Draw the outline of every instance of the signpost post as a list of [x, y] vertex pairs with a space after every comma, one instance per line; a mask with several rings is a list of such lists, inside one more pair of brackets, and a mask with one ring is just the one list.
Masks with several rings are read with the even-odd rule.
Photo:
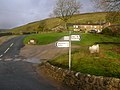
[[71, 56], [71, 31], [69, 31], [69, 70], [71, 70], [71, 65], [72, 67], [71, 63], [72, 65]]
[[69, 36], [64, 36], [64, 40], [66, 41], [60, 41], [56, 43], [56, 46], [61, 48], [65, 48], [69, 47], [69, 69], [70, 71], [72, 66], [71, 53], [71, 42], [74, 41], [80, 41], [81, 37], [80, 39], [80, 35], [71, 35], [71, 31], [69, 31]]

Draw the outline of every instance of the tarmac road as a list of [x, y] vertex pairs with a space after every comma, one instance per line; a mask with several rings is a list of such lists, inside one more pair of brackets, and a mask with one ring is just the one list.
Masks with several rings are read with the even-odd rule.
[[0, 90], [57, 90], [57, 88], [56, 88], [50, 84], [51, 83], [45, 81], [42, 77], [38, 77], [36, 72], [35, 71], [32, 66], [32, 64], [26, 62], [18, 61], [1, 61], [0, 64]]
[[5, 42], [1, 45], [0, 46], [0, 58], [3, 58], [1, 59], [6, 58], [14, 58], [19, 55], [20, 49], [24, 46], [23, 42], [23, 38], [26, 36], [18, 36], [20, 37], [16, 37]]
[[57, 87], [53, 85], [53, 84], [46, 80], [42, 77], [38, 76], [37, 73], [36, 73], [32, 63], [26, 62], [22, 60], [24, 58], [19, 57], [20, 48], [24, 46], [22, 42], [24, 37], [26, 36], [20, 36], [15, 38], [14, 38], [10, 40], [9, 40], [1, 45], [0, 46], [0, 90], [64, 90], [63, 88], [61, 89], [59, 88], [61, 87]]

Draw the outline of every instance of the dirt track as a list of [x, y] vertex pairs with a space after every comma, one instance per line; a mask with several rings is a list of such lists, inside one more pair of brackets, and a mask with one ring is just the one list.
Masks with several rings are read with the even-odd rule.
[[[68, 53], [68, 48], [59, 48], [55, 46], [55, 43], [51, 43], [53, 44], [43, 45], [26, 45], [21, 49], [20, 56], [22, 56], [26, 58], [34, 59], [35, 61], [35, 59], [44, 60], [49, 60], [54, 59], [54, 58], [64, 54]], [[72, 46], [72, 49], [77, 48], [79, 48], [79, 46]]]
[[42, 60], [49, 60], [54, 58], [62, 54], [64, 54], [68, 52], [68, 48], [60, 48], [56, 47], [54, 43], [46, 45], [25, 45], [21, 50], [20, 55], [25, 57], [26, 58], [34, 58]]

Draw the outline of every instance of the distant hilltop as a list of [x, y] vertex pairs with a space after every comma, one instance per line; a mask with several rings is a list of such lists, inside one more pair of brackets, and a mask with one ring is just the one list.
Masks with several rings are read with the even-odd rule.
[[3, 32], [8, 30], [10, 29], [0, 29], [0, 32]]

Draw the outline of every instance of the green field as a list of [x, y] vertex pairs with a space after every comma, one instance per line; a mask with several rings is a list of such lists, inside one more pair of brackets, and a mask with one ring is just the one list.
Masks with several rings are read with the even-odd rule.
[[92, 45], [96, 42], [120, 42], [120, 38], [118, 37], [112, 37], [108, 35], [95, 34], [91, 34], [87, 33], [88, 34], [84, 33], [79, 35], [81, 35], [81, 41], [79, 42], [73, 42], [73, 44], [76, 44], [81, 46], [85, 46]]

